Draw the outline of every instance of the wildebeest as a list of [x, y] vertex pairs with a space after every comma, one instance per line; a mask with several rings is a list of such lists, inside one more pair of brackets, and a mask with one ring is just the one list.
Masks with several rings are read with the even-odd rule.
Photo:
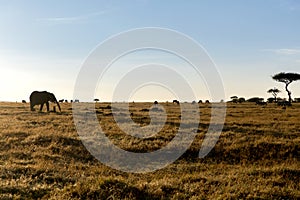
[[22, 100], [22, 103], [26, 103], [26, 100]]
[[158, 101], [154, 101], [154, 104], [157, 105], [158, 103]]
[[61, 103], [64, 102], [64, 99], [62, 99], [58, 101]]

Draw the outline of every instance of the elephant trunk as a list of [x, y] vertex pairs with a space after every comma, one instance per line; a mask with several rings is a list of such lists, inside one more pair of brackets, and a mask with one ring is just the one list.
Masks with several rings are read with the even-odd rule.
[[61, 112], [61, 108], [60, 105], [55, 96], [54, 97], [54, 103], [56, 103], [58, 107], [60, 112]]
[[58, 101], [56, 101], [58, 107], [60, 112], [61, 112], [61, 108]]

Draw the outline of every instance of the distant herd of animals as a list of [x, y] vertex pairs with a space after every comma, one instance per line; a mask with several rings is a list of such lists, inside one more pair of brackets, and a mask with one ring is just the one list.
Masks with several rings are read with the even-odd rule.
[[[69, 101], [64, 99], [58, 100], [56, 98], [54, 94], [46, 91], [35, 91], [33, 92], [32, 92], [29, 98], [30, 100], [30, 109], [31, 111], [35, 111], [34, 106], [39, 105], [40, 105], [40, 109], [38, 110], [42, 111], [45, 103], [46, 105], [47, 111], [48, 113], [50, 109], [49, 106], [49, 102], [55, 103], [57, 106], [60, 112], [61, 112], [61, 108], [59, 103], [68, 103]], [[284, 110], [287, 106], [292, 106], [292, 103], [284, 99], [280, 99], [280, 98], [274, 100], [273, 98], [269, 98], [267, 102], [265, 102], [263, 98], [256, 97], [246, 100], [243, 98], [237, 98], [235, 95], [230, 102], [229, 100], [228, 103], [236, 103], [253, 102], [257, 105], [265, 106], [269, 103], [277, 103], [278, 106], [282, 106]], [[79, 102], [78, 98], [74, 100], [70, 100], [70, 103], [79, 103]], [[173, 104], [179, 105], [181, 103], [177, 100], [173, 100]], [[296, 99], [292, 102], [300, 102], [300, 98], [294, 98]], [[198, 104], [203, 104], [202, 100], [198, 100]], [[210, 104], [209, 100], [205, 100], [205, 104]], [[154, 101], [154, 105], [158, 105], [158, 101]], [[54, 105], [53, 110], [53, 112], [56, 112], [56, 109]], [[22, 100], [22, 103], [28, 103], [24, 100]], [[192, 101], [192, 104], [196, 104], [196, 101]], [[225, 102], [222, 99], [221, 102]], [[98, 98], [97, 101], [99, 101]]]

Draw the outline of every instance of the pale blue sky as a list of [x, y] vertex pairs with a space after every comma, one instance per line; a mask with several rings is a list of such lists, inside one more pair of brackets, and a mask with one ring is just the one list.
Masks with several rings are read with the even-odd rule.
[[[300, 1], [292, 0], [265, 0], [239, 1], [235, 0], [223, 1], [173, 1], [169, 0], [163, 1], [153, 0], [129, 1], [30, 1], [0, 0], [0, 101], [19, 101], [23, 99], [28, 100], [30, 93], [34, 90], [47, 90], [55, 93], [58, 98], [72, 99], [74, 84], [81, 65], [90, 52], [101, 42], [111, 36], [130, 29], [145, 27], [159, 27], [173, 29], [191, 37], [203, 46], [217, 65], [223, 79], [227, 99], [234, 95], [248, 97], [257, 96], [268, 97], [266, 90], [275, 86], [283, 90], [283, 84], [274, 82], [271, 78], [273, 74], [283, 71], [300, 73]], [[294, 97], [300, 97], [300, 82], [295, 82], [291, 86]], [[199, 94], [198, 99], [208, 99], [207, 93], [203, 91], [203, 95]], [[110, 100], [101, 93], [94, 95], [102, 99]], [[286, 98], [286, 92], [279, 95]], [[140, 91], [141, 95], [148, 95], [144, 92]], [[151, 100], [148, 96], [144, 100]]]

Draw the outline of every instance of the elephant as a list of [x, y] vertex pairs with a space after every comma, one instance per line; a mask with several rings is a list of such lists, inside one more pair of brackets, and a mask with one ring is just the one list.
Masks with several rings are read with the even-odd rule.
[[31, 93], [30, 98], [30, 105], [31, 111], [32, 111], [36, 110], [34, 108], [35, 105], [41, 105], [40, 107], [40, 111], [42, 111], [44, 104], [46, 104], [48, 113], [49, 111], [49, 101], [57, 104], [58, 107], [61, 113], [61, 109], [59, 104], [54, 94], [46, 91], [35, 91]]

